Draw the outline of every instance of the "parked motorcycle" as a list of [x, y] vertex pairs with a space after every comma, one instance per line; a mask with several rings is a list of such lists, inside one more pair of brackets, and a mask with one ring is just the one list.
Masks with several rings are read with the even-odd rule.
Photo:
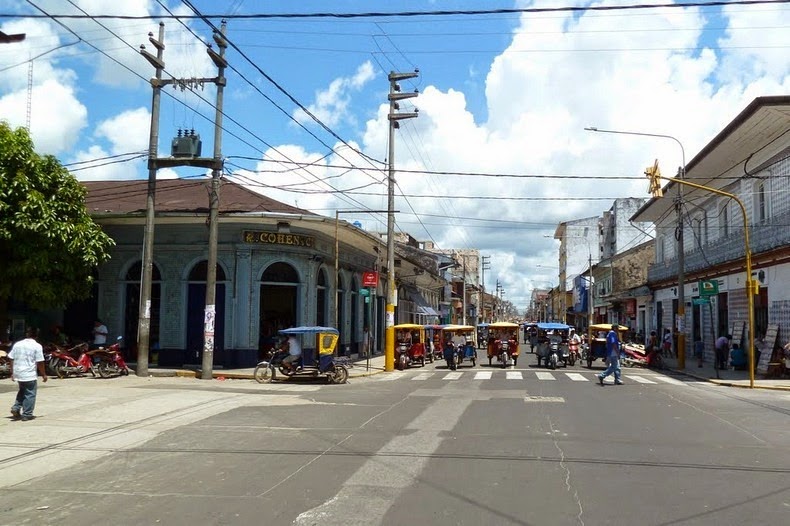
[[11, 367], [10, 360], [5, 350], [0, 350], [0, 378], [11, 376], [12, 370], [11, 372]]
[[116, 342], [107, 349], [101, 348], [90, 352], [96, 361], [94, 367], [102, 378], [108, 378], [114, 376], [125, 376], [129, 374], [129, 369], [122, 356], [120, 346], [122, 339], [120, 335]]
[[50, 369], [60, 378], [65, 378], [72, 375], [77, 376], [81, 376], [88, 373], [95, 377], [95, 373], [92, 364], [91, 357], [89, 353], [87, 343], [83, 343], [69, 349], [65, 349], [55, 346], [52, 347], [50, 355]]

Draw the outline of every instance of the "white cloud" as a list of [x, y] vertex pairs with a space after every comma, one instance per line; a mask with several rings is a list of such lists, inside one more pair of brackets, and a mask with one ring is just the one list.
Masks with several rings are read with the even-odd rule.
[[[352, 114], [349, 110], [353, 92], [359, 92], [370, 81], [376, 76], [371, 61], [367, 61], [359, 66], [355, 74], [350, 77], [341, 77], [334, 80], [330, 83], [329, 87], [316, 93], [316, 102], [310, 105], [306, 108], [319, 119], [330, 127], [342, 122], [354, 122]], [[297, 110], [293, 117], [302, 122], [309, 122], [310, 118], [301, 110]]]
[[[32, 89], [31, 122], [31, 132], [37, 151], [49, 154], [56, 154], [69, 150], [76, 142], [80, 132], [86, 125], [87, 109], [76, 98], [74, 91], [71, 87], [60, 84], [55, 79], [49, 79]], [[9, 93], [0, 98], [0, 114], [14, 126], [24, 126], [26, 121], [27, 89]]]
[[151, 120], [151, 115], [147, 108], [138, 108], [125, 111], [116, 116], [101, 122], [96, 128], [95, 135], [100, 138], [107, 139], [111, 145], [110, 152], [114, 155], [136, 151], [144, 151], [148, 149], [148, 144]]

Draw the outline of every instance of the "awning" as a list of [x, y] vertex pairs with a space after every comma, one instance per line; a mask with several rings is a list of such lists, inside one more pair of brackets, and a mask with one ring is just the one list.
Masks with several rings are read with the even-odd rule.
[[438, 316], [438, 313], [432, 308], [428, 302], [415, 286], [404, 286], [407, 301], [411, 301], [415, 304], [417, 313], [420, 314], [434, 316]]

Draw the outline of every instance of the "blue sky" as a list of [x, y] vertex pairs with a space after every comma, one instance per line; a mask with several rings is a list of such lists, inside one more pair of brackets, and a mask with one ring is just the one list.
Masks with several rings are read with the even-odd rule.
[[[602, 214], [616, 197], [647, 197], [641, 171], [657, 157], [669, 173], [681, 162], [674, 142], [583, 132], [583, 126], [670, 134], [683, 142], [688, 160], [756, 96], [787, 94], [790, 87], [790, 5], [780, 5], [626, 11], [391, 18], [229, 20], [228, 36], [255, 64], [353, 148], [380, 162], [386, 156], [386, 72], [420, 69], [419, 79], [402, 83], [405, 91], [420, 89], [420, 96], [402, 104], [405, 111], [418, 106], [421, 117], [404, 123], [397, 136], [396, 167], [420, 172], [398, 175], [399, 191], [411, 197], [398, 199], [398, 229], [446, 248], [478, 248], [493, 261], [485, 283], [503, 282], [507, 299], [524, 308], [532, 288], [556, 284], [557, 242], [549, 238], [559, 221]], [[117, 37], [91, 20], [60, 20], [82, 39], [50, 20], [25, 17], [38, 11], [28, 2], [0, 0], [0, 14], [18, 14], [0, 19], [2, 31], [28, 33], [25, 43], [0, 47], [0, 117], [20, 126], [27, 122], [28, 59], [55, 50], [33, 60], [31, 128], [38, 149], [71, 163], [146, 149], [150, 120], [151, 88], [145, 81], [154, 70], [136, 51], [150, 30], [156, 32], [158, 20], [101, 20]], [[304, 117], [296, 105], [233, 49], [228, 50], [228, 60], [252, 85], [230, 70], [226, 93], [223, 150], [231, 180], [252, 185], [274, 198], [331, 216], [336, 208], [387, 207], [381, 173], [342, 167], [372, 167], [362, 156]], [[195, 0], [194, 4], [203, 14], [457, 10], [578, 5], [622, 5], [626, 2], [385, 1], [311, 1]], [[162, 102], [160, 153], [169, 154], [169, 140], [179, 127], [195, 129], [202, 136], [204, 154], [212, 151], [212, 127], [199, 113], [213, 118], [213, 92], [208, 87], [197, 94], [168, 88]], [[172, 76], [212, 76], [216, 73], [200, 41], [175, 20], [166, 20], [166, 69]], [[158, 1], [72, 0], [90, 14], [161, 14], [166, 11]], [[80, 180], [146, 178], [143, 159], [75, 171]], [[66, 0], [32, 0], [49, 14], [78, 13]], [[202, 20], [183, 21], [204, 40], [210, 40], [211, 30]], [[477, 177], [436, 172], [537, 175], [533, 178]], [[177, 14], [191, 13], [183, 2], [160, 0]], [[370, 230], [384, 229], [380, 220], [363, 216], [359, 220]], [[164, 171], [160, 177], [196, 175], [195, 170]], [[633, 182], [600, 179], [606, 175], [634, 176]], [[554, 201], [497, 200], [481, 198], [550, 198]], [[134, 74], [112, 62], [89, 43], [129, 67]], [[294, 162], [313, 162], [308, 169], [294, 169]], [[332, 188], [353, 189], [340, 195], [326, 192]]]

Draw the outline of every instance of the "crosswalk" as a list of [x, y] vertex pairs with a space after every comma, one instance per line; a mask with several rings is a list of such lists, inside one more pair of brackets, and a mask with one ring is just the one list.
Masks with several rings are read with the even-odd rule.
[[[380, 381], [390, 381], [400, 379], [408, 379], [419, 382], [437, 379], [447, 381], [471, 380], [475, 381], [496, 380], [511, 380], [522, 381], [527, 380], [550, 381], [598, 382], [597, 373], [593, 372], [588, 373], [557, 371], [523, 371], [515, 370], [504, 371], [478, 370], [476, 371], [446, 371], [420, 372], [410, 376], [403, 373], [393, 373], [376, 379]], [[650, 375], [632, 374], [622, 374], [623, 381], [643, 385], [651, 384], [655, 385], [660, 384], [685, 385], [686, 383], [673, 377], [657, 374]], [[606, 379], [607, 384], [612, 382], [614, 378], [610, 377]]]

